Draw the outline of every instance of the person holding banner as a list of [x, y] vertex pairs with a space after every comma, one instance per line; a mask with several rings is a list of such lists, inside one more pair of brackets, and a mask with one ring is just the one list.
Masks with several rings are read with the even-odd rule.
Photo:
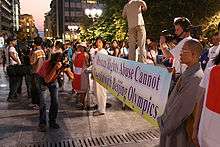
[[[96, 81], [94, 81], [94, 92], [97, 99], [98, 105], [98, 110], [93, 112], [93, 116], [95, 116], [104, 115], [106, 111], [107, 94], [107, 92], [105, 88]], [[96, 40], [96, 44], [97, 50], [96, 48], [95, 54], [98, 53], [108, 55], [108, 52], [104, 49], [105, 43], [105, 42], [102, 38], [98, 37]], [[93, 69], [94, 71], [94, 68]]]
[[197, 97], [198, 92], [201, 92], [201, 87], [200, 89], [199, 84], [203, 76], [203, 72], [200, 66], [199, 62], [199, 58], [202, 50], [202, 46], [200, 42], [196, 39], [192, 39], [185, 42], [182, 49], [180, 56], [180, 60], [182, 64], [186, 64], [188, 66], [179, 79], [171, 94], [168, 99], [164, 112], [162, 116], [158, 117], [158, 123], [160, 128], [161, 134], [160, 143], [160, 147], [185, 147], [194, 146], [191, 139], [192, 134], [192, 130], [188, 129], [190, 126], [190, 122], [194, 119], [193, 112], [194, 108], [198, 100]]

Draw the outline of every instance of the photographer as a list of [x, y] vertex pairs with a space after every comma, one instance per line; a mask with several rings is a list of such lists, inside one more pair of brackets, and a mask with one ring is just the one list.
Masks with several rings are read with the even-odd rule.
[[51, 55], [51, 59], [45, 61], [37, 73], [37, 83], [39, 88], [40, 100], [40, 114], [39, 121], [40, 119], [39, 126], [39, 131], [44, 132], [48, 131], [47, 130], [46, 125], [47, 124], [46, 119], [46, 97], [47, 95], [46, 90], [48, 87], [50, 94], [51, 100], [51, 104], [49, 112], [49, 127], [55, 129], [59, 129], [59, 125], [56, 122], [57, 115], [58, 111], [58, 87], [57, 78], [60, 72], [65, 72], [70, 79], [74, 78], [73, 72], [72, 74], [70, 67], [69, 69], [68, 61], [65, 57], [63, 53], [58, 52]]
[[[171, 34], [168, 30], [163, 30], [161, 33], [160, 38], [160, 42], [164, 42], [161, 44], [160, 45], [160, 49], [161, 51], [164, 47], [165, 48], [170, 51], [172, 49], [176, 46], [175, 41], [175, 36]], [[169, 67], [173, 67], [172, 66], [173, 57], [171, 57], [167, 58], [167, 57], [163, 55], [159, 55], [158, 57], [159, 63], [160, 63], [169, 68]]]
[[174, 58], [173, 65], [173, 72], [177, 74], [178, 75], [182, 74], [185, 70], [187, 66], [185, 64], [181, 64], [180, 61], [180, 54], [182, 50], [182, 48], [185, 42], [193, 38], [190, 35], [190, 30], [191, 24], [189, 20], [187, 18], [183, 17], [177, 17], [179, 18], [175, 18], [174, 21], [175, 32], [177, 44], [173, 49], [169, 50], [167, 45], [166, 44], [165, 40], [163, 39], [160, 40], [160, 46], [164, 56], [167, 58], [171, 58], [172, 57]]

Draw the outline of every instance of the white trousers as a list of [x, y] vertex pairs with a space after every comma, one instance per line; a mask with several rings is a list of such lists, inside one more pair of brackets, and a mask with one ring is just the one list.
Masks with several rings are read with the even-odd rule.
[[107, 94], [107, 90], [97, 82], [95, 80], [94, 82], [94, 93], [97, 99], [98, 105], [98, 111], [102, 113], [105, 113], [106, 111]]

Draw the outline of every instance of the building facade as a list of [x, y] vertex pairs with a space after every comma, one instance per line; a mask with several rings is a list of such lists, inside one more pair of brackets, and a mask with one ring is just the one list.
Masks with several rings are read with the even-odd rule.
[[13, 31], [16, 32], [19, 30], [19, 23], [20, 9], [20, 4], [19, 0], [12, 0], [12, 4], [13, 18]]
[[[100, 1], [92, 0], [52, 0], [50, 5], [51, 9], [49, 13], [47, 14], [50, 14], [52, 23], [54, 26], [52, 27], [57, 29], [52, 31], [56, 32], [56, 36], [53, 35], [54, 38], [61, 38], [65, 40], [69, 40], [70, 34], [74, 34], [74, 30], [70, 29], [75, 27], [69, 27], [72, 26], [77, 26], [79, 27], [83, 22], [83, 17], [85, 17], [84, 10], [87, 8], [103, 8], [103, 5], [98, 2]], [[45, 24], [49, 24], [50, 23], [46, 22], [47, 18], [46, 20], [47, 15], [46, 17], [45, 15]], [[51, 30], [46, 30], [49, 31]]]
[[0, 32], [1, 34], [8, 35], [15, 34], [17, 30], [18, 32], [19, 26], [19, 22], [20, 8], [20, 4], [19, 0], [0, 0]]
[[25, 39], [26, 40], [31, 40], [38, 36], [38, 31], [35, 25], [35, 22], [32, 15], [26, 14], [22, 14], [21, 16], [20, 14], [19, 26], [20, 26], [18, 34], [18, 38], [21, 40]]

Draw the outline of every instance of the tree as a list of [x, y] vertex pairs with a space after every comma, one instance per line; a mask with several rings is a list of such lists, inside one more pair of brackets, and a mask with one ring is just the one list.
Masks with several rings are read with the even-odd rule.
[[[158, 38], [160, 33], [163, 29], [167, 29], [172, 30], [173, 28], [173, 21], [175, 17], [183, 16], [189, 18], [193, 25], [201, 25], [203, 31], [209, 30], [209, 27], [217, 24], [220, 20], [220, 0], [152, 0], [144, 0], [147, 4], [148, 8], [147, 12], [143, 13], [144, 15], [145, 24], [147, 36]], [[90, 37], [93, 28], [95, 31], [95, 36], [100, 35], [110, 42], [112, 39], [123, 40], [127, 37], [127, 25], [125, 20], [121, 16], [123, 8], [127, 1], [128, 0], [100, 0], [105, 6], [104, 12], [101, 18], [100, 17], [96, 23], [92, 26], [85, 26]]]

